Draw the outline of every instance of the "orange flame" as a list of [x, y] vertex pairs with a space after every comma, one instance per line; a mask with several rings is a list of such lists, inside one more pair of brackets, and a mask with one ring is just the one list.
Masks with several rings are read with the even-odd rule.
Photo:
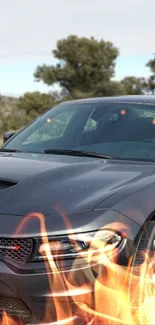
[[[119, 223], [113, 223], [99, 230], [94, 237], [87, 236], [87, 240], [91, 243], [86, 253], [78, 252], [69, 273], [60, 267], [60, 261], [53, 256], [48, 238], [44, 216], [40, 213], [32, 213], [25, 217], [17, 229], [18, 234], [28, 222], [33, 218], [38, 218], [40, 225], [40, 234], [42, 241], [40, 252], [44, 258], [47, 270], [50, 290], [47, 301], [47, 306], [44, 318], [44, 324], [48, 323], [51, 325], [62, 325], [67, 324], [72, 325], [79, 324], [95, 325], [104, 324], [108, 325], [115, 324], [133, 325], [146, 324], [151, 325], [155, 324], [155, 276], [152, 267], [150, 272], [146, 272], [148, 268], [149, 255], [144, 251], [144, 260], [143, 264], [137, 266], [133, 266], [133, 256], [129, 259], [129, 263], [127, 267], [123, 267], [117, 263], [117, 248], [114, 248], [112, 244], [108, 245], [101, 240], [100, 232], [104, 229], [113, 229], [122, 233], [125, 239], [126, 233], [126, 226]], [[0, 325], [16, 325], [14, 324], [25, 325], [20, 321], [15, 321], [4, 311]], [[69, 219], [63, 215], [62, 211], [59, 211], [63, 218], [67, 229], [71, 230], [71, 225]], [[55, 308], [55, 316], [49, 307], [48, 302], [51, 302]], [[69, 235], [69, 240], [74, 241], [74, 236]]]
[[15, 320], [14, 320], [10, 317], [7, 315], [6, 311], [3, 311], [2, 318], [2, 322], [0, 324], [5, 325], [18, 325], [16, 324], [21, 325], [23, 325], [21, 321], [19, 320], [21, 319]]

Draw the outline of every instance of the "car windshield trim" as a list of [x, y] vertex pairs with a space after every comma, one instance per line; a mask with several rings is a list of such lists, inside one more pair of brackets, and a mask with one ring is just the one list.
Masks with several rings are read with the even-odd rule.
[[11, 149], [7, 148], [3, 147], [5, 148], [1, 148], [0, 151], [1, 152], [7, 152], [10, 153], [8, 152], [13, 153], [16, 152], [14, 153], [19, 152], [24, 152], [21, 150], [15, 149]]
[[64, 149], [52, 149], [48, 148], [44, 150], [45, 155], [46, 154], [50, 154], [65, 155], [77, 156], [92, 157], [107, 159], [114, 159], [114, 157], [106, 155], [99, 153], [93, 152], [89, 152], [81, 150]]

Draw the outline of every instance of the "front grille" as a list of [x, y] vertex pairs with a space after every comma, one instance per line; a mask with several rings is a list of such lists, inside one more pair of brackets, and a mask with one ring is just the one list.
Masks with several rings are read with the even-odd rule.
[[30, 323], [32, 319], [32, 315], [29, 309], [28, 308], [21, 299], [17, 298], [0, 296], [0, 314], [2, 315], [4, 311], [6, 312], [8, 316], [13, 316], [19, 318], [22, 323], [26, 324]]
[[11, 259], [18, 262], [22, 263], [26, 263], [28, 260], [32, 252], [33, 248], [33, 240], [30, 238], [23, 238], [19, 239], [9, 238], [0, 238], [0, 259]]

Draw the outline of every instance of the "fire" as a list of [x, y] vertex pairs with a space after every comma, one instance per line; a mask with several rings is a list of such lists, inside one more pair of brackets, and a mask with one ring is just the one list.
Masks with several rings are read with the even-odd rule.
[[16, 324], [20, 325], [23, 325], [20, 320], [20, 319], [13, 320], [12, 318], [7, 315], [6, 311], [3, 311], [2, 318], [2, 323], [0, 324], [7, 325], [18, 325]]
[[[126, 229], [125, 225], [118, 223], [112, 224], [99, 230], [93, 240], [88, 235], [88, 239], [91, 243], [86, 254], [78, 253], [76, 258], [69, 272], [64, 271], [60, 266], [60, 262], [53, 256], [50, 243], [49, 244], [44, 216], [38, 213], [34, 213], [27, 216], [18, 227], [17, 232], [18, 234], [26, 223], [33, 218], [38, 218], [40, 222], [40, 232], [42, 240], [42, 244], [40, 248], [40, 252], [44, 257], [48, 272], [48, 276], [50, 291], [47, 301], [47, 305], [43, 325], [47, 324], [54, 325], [81, 325], [97, 325], [101, 324], [106, 325], [118, 324], [131, 325], [135, 325], [144, 324], [151, 325], [155, 324], [155, 277], [153, 264], [149, 270], [149, 256], [148, 252], [142, 252], [145, 261], [141, 265], [133, 266], [133, 256], [130, 257], [128, 267], [124, 267], [118, 264], [117, 257], [117, 247], [114, 252], [114, 248], [112, 242], [108, 245], [100, 239], [100, 232], [105, 228], [118, 230], [122, 232], [126, 238]], [[14, 324], [25, 325], [19, 320], [15, 320], [4, 311], [0, 325], [16, 325]], [[68, 219], [61, 213], [67, 228], [71, 230], [71, 225]], [[55, 316], [48, 306], [48, 301], [52, 301], [55, 311]], [[54, 248], [59, 249], [57, 242], [54, 242]], [[70, 240], [74, 240], [74, 236], [69, 236]]]

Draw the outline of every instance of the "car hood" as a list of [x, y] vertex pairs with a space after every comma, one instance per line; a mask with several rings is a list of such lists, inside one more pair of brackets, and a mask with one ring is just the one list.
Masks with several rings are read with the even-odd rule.
[[63, 156], [58, 155], [30, 154], [16, 154], [0, 153], [0, 214], [23, 215], [32, 212], [40, 212], [46, 215], [58, 215], [57, 206], [65, 214], [71, 214], [76, 212], [92, 210], [102, 202], [119, 191], [137, 181], [151, 172], [150, 167], [146, 167], [135, 164], [117, 161], [112, 161], [95, 158]]

